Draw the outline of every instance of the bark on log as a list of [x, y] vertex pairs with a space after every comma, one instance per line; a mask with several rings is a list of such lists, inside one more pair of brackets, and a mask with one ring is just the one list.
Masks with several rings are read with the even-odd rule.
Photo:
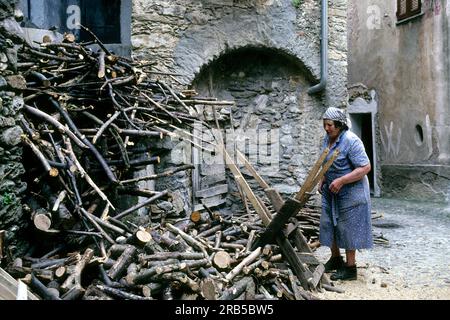
[[71, 274], [61, 286], [62, 291], [63, 290], [68, 290], [72, 288], [77, 287], [81, 288], [81, 274], [84, 269], [91, 259], [92, 259], [94, 251], [88, 247], [78, 263], [76, 264], [75, 269], [73, 274]]
[[234, 286], [224, 291], [218, 300], [232, 300], [236, 298], [242, 294], [247, 288], [253, 280], [251, 277], [245, 277], [237, 282]]
[[31, 273], [30, 283], [28, 283], [31, 289], [44, 299], [49, 300], [62, 300], [59, 298], [59, 294], [57, 294], [53, 291], [48, 289], [34, 274], [35, 273]]
[[236, 275], [240, 273], [244, 267], [253, 262], [261, 253], [261, 248], [259, 247], [256, 249], [240, 263], [234, 268], [226, 275], [225, 279], [229, 281], [233, 279]]
[[128, 246], [130, 247], [126, 248], [117, 260], [115, 264], [111, 267], [107, 273], [109, 277], [113, 280], [115, 280], [122, 276], [122, 275], [128, 266], [132, 261], [136, 252], [137, 249], [133, 246]]

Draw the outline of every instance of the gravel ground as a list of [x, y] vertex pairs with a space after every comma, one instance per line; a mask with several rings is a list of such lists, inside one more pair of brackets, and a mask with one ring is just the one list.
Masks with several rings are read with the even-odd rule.
[[[450, 300], [450, 206], [445, 204], [423, 203], [392, 199], [374, 198], [372, 202], [373, 209], [384, 216], [373, 221], [373, 230], [376, 235], [381, 234], [390, 241], [388, 245], [375, 244], [374, 249], [357, 251], [358, 280], [352, 281], [334, 281], [335, 286], [345, 290], [344, 294], [325, 291], [316, 295], [323, 299], [382, 300]], [[315, 251], [319, 261], [326, 262], [331, 254], [327, 247], [320, 247]]]

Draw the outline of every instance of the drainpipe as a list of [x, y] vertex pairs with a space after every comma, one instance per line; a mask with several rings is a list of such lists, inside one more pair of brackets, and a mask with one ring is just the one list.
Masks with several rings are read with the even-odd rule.
[[308, 88], [308, 94], [314, 94], [323, 91], [325, 88], [327, 83], [328, 67], [328, 0], [322, 0], [321, 3], [321, 63], [321, 75], [320, 82], [312, 87]]

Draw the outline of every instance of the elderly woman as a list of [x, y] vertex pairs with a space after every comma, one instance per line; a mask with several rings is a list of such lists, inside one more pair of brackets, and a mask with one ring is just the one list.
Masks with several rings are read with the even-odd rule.
[[[325, 175], [319, 187], [319, 191], [322, 195], [322, 212], [320, 222], [320, 244], [331, 248], [331, 258], [325, 263], [325, 272], [337, 271], [330, 276], [331, 280], [357, 280], [356, 257], [356, 249], [371, 248], [373, 244], [371, 222], [371, 208], [369, 182], [366, 175], [372, 169], [362, 141], [352, 132], [348, 130], [347, 119], [344, 111], [330, 106], [326, 111], [323, 117], [323, 125], [327, 134], [323, 142], [322, 150], [326, 148], [330, 148], [328, 159], [336, 148], [340, 151], [339, 155]], [[340, 248], [345, 249], [346, 257], [345, 264], [340, 253]]]

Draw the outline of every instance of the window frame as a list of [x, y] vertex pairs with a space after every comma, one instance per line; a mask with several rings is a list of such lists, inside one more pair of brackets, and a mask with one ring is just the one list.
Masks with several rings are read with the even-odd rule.
[[[132, 0], [120, 0], [120, 12], [118, 29], [120, 33], [119, 41], [116, 43], [103, 43], [109, 50], [113, 51], [117, 54], [130, 57], [131, 55], [131, 44]], [[22, 8], [25, 18], [23, 24], [27, 23], [28, 25], [21, 26], [26, 29], [35, 29], [48, 30], [50, 23], [46, 22], [44, 26], [34, 25], [33, 16], [30, 5], [31, 0], [19, 0], [16, 8]], [[45, 17], [45, 13], [50, 2], [41, 1], [42, 4], [39, 8], [39, 4], [35, 3], [39, 10], [40, 17]], [[61, 8], [69, 3], [73, 3], [81, 7], [81, 1], [67, 0], [61, 4]], [[61, 11], [59, 15], [61, 19], [65, 18], [67, 13], [65, 7], [64, 10], [57, 9]], [[61, 34], [66, 31], [63, 27], [61, 30], [55, 33], [56, 39]], [[79, 37], [79, 29], [73, 29], [72, 33]], [[57, 25], [66, 23], [62, 20], [57, 23]], [[45, 21], [49, 21], [46, 17]], [[88, 24], [87, 27], [91, 27]], [[37, 41], [41, 41], [38, 38]]]
[[[396, 15], [398, 24], [399, 23], [407, 21], [422, 14], [422, 1], [418, 0], [418, 8], [414, 10], [412, 8], [413, 0], [401, 0], [397, 0], [397, 8]], [[404, 14], [400, 14], [401, 3], [404, 1], [406, 2], [406, 11]]]

